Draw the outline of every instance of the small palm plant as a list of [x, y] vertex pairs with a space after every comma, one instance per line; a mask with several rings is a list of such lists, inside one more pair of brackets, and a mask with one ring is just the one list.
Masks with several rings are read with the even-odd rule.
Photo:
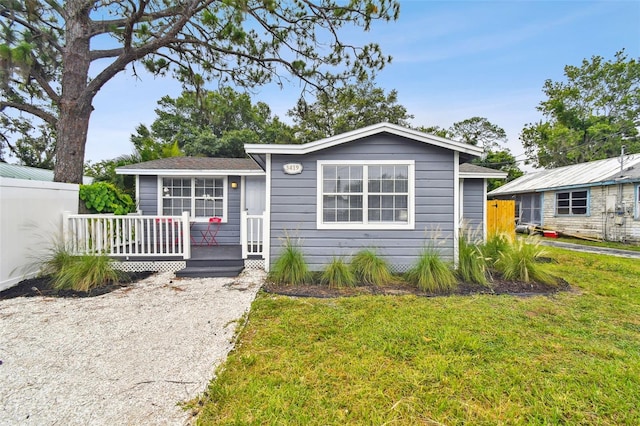
[[354, 287], [356, 283], [356, 279], [353, 273], [347, 264], [341, 258], [334, 258], [330, 264], [326, 268], [323, 272], [320, 279], [322, 284], [326, 284], [331, 288], [335, 288]]
[[269, 274], [269, 279], [276, 284], [287, 285], [299, 285], [304, 283], [308, 278], [310, 273], [302, 252], [297, 243], [296, 244], [288, 235], [285, 239], [282, 252], [274, 264]]
[[428, 247], [424, 249], [416, 263], [406, 274], [405, 279], [411, 283], [415, 283], [420, 290], [428, 292], [446, 292], [455, 289], [457, 285], [456, 277], [450, 268], [442, 259], [437, 251], [432, 247]]
[[539, 240], [535, 237], [530, 237], [526, 239], [517, 239], [511, 243], [509, 248], [501, 253], [495, 264], [496, 268], [500, 271], [505, 279], [510, 280], [517, 280], [525, 282], [538, 282], [556, 286], [557, 281], [554, 277], [544, 270], [542, 265], [536, 261], [547, 253], [540, 245]]
[[390, 271], [388, 263], [382, 258], [372, 249], [367, 249], [359, 252], [354, 256], [351, 262], [352, 270], [356, 278], [364, 284], [379, 286], [391, 283], [393, 281], [393, 277]]

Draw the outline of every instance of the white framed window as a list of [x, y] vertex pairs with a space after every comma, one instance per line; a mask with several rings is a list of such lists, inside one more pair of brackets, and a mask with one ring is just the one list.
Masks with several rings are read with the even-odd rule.
[[318, 204], [317, 225], [319, 229], [414, 229], [414, 160], [401, 161], [387, 160], [365, 162], [355, 161], [318, 161]]
[[164, 215], [178, 216], [185, 212], [189, 212], [190, 216], [196, 220], [206, 221], [211, 217], [219, 217], [226, 223], [227, 199], [227, 177], [204, 177], [200, 178], [180, 177], [159, 177], [160, 194], [159, 199], [159, 211]]
[[556, 195], [555, 214], [559, 216], [568, 215], [581, 215], [585, 216], [588, 215], [589, 209], [589, 190], [575, 190], [573, 191], [569, 191], [557, 192]]

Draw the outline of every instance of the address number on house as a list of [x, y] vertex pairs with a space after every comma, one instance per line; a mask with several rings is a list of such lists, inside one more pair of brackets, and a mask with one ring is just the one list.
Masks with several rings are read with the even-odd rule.
[[288, 163], [283, 165], [283, 169], [285, 174], [293, 175], [294, 174], [299, 174], [303, 171], [303, 167], [302, 164], [298, 163]]

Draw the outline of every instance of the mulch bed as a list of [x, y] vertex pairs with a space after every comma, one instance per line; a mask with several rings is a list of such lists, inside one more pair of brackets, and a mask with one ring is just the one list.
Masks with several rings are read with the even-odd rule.
[[50, 276], [39, 277], [25, 280], [10, 288], [0, 292], [0, 300], [9, 299], [19, 297], [36, 297], [40, 296], [47, 297], [60, 297], [73, 298], [92, 297], [99, 296], [130, 285], [135, 282], [144, 279], [156, 272], [127, 272], [119, 282], [112, 282], [104, 286], [97, 287], [87, 292], [70, 290], [57, 290], [53, 288], [52, 281]]
[[498, 276], [494, 276], [490, 288], [471, 283], [459, 283], [458, 288], [450, 293], [427, 293], [405, 283], [391, 284], [383, 286], [362, 285], [351, 288], [332, 289], [325, 285], [309, 284], [294, 286], [284, 286], [266, 282], [262, 289], [269, 293], [298, 297], [330, 298], [363, 295], [414, 295], [428, 297], [454, 295], [464, 295], [485, 294], [525, 296], [551, 294], [561, 291], [569, 291], [572, 287], [564, 280], [560, 278], [558, 286], [551, 286], [544, 283], [512, 281], [505, 280]]

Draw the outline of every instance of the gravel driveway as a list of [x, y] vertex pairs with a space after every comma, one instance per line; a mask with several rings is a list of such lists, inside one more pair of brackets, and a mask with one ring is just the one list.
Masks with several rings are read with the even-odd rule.
[[43, 298], [19, 298], [0, 301], [0, 424], [14, 425], [148, 425], [181, 425], [189, 423], [190, 415], [176, 404], [201, 394], [213, 376], [215, 367], [222, 363], [231, 349], [237, 321], [247, 312], [264, 279], [262, 271], [247, 271], [237, 278], [175, 279], [172, 273], [163, 273], [152, 276], [130, 287], [97, 297], [77, 299]]

